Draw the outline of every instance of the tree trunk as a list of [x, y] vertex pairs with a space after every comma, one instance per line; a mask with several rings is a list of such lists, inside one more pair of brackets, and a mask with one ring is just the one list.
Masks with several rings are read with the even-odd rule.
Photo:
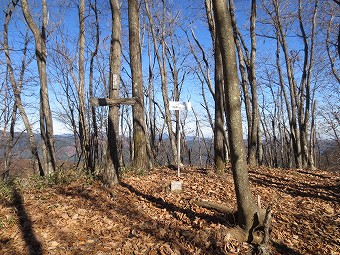
[[312, 109], [311, 118], [312, 116], [311, 124], [310, 137], [309, 152], [309, 156], [308, 167], [311, 169], [315, 169], [316, 163], [316, 139], [315, 116], [316, 104], [315, 100], [313, 100], [312, 105]]
[[[21, 115], [27, 132], [29, 137], [29, 142], [31, 151], [34, 161], [34, 166], [38, 165], [39, 174], [44, 176], [44, 174], [38, 153], [38, 148], [35, 140], [33, 131], [27, 115], [22, 103], [21, 98], [21, 93], [23, 82], [24, 75], [26, 67], [26, 55], [28, 44], [28, 35], [26, 35], [25, 44], [23, 55], [22, 63], [20, 72], [19, 81], [17, 82], [14, 75], [14, 71], [12, 65], [8, 43], [8, 26], [13, 12], [16, 6], [18, 1], [13, 2], [12, 6], [6, 13], [6, 17], [5, 21], [3, 35], [4, 33], [4, 44], [3, 44], [6, 57], [7, 67], [9, 72], [10, 82], [11, 83], [15, 101], [15, 107], [12, 113], [16, 115], [16, 109], [19, 109], [20, 115]], [[14, 125], [15, 121], [12, 117], [12, 124]], [[11, 124], [11, 129], [14, 128]]]
[[297, 109], [298, 101], [298, 97], [297, 86], [296, 81], [294, 75], [294, 70], [292, 64], [292, 60], [289, 55], [289, 51], [285, 32], [282, 23], [282, 19], [278, 1], [273, 1], [275, 16], [273, 16], [273, 20], [275, 24], [277, 39], [283, 51], [284, 55], [287, 75], [289, 87], [290, 95], [290, 110], [287, 107], [287, 109], [291, 114], [291, 118], [289, 118], [290, 122], [290, 132], [294, 154], [295, 160], [295, 164], [297, 168], [302, 168], [302, 163], [301, 150], [300, 135], [297, 121], [298, 115]]
[[79, 68], [78, 75], [78, 83], [76, 87], [77, 90], [79, 107], [78, 109], [79, 119], [79, 136], [81, 148], [82, 157], [84, 158], [84, 166], [87, 170], [89, 166], [90, 156], [89, 149], [90, 151], [89, 140], [89, 133], [87, 125], [86, 117], [85, 112], [85, 1], [81, 0], [78, 8], [79, 22], [79, 55], [78, 64]]
[[33, 34], [35, 41], [35, 46], [38, 69], [40, 81], [40, 129], [42, 141], [42, 153], [44, 161], [43, 171], [47, 176], [57, 169], [56, 168], [55, 147], [54, 142], [53, 125], [52, 116], [49, 101], [48, 88], [46, 68], [46, 60], [47, 56], [46, 45], [46, 37], [47, 15], [47, 11], [46, 0], [42, 0], [43, 20], [42, 24], [41, 33], [38, 27], [35, 23], [31, 15], [27, 0], [22, 0], [21, 2], [23, 14], [28, 25]]
[[250, 85], [252, 97], [251, 100], [252, 108], [252, 112], [250, 138], [250, 146], [248, 149], [248, 163], [251, 165], [258, 165], [258, 154], [257, 156], [258, 145], [257, 143], [258, 139], [257, 135], [260, 127], [259, 122], [259, 111], [257, 91], [256, 70], [256, 36], [255, 32], [256, 24], [256, 0], [252, 0], [251, 3], [250, 31], [251, 41], [251, 50], [250, 59], [248, 67], [248, 77]]
[[149, 162], [149, 155], [147, 155], [146, 136], [146, 129], [144, 111], [144, 95], [143, 90], [142, 67], [141, 53], [140, 36], [139, 6], [138, 0], [128, 0], [128, 9], [129, 31], [129, 41], [130, 61], [132, 77], [132, 94], [137, 100], [133, 107], [133, 125], [134, 133], [133, 131], [134, 149], [134, 167], [140, 170], [149, 170], [150, 167]]
[[311, 82], [314, 63], [315, 40], [317, 23], [316, 22], [318, 7], [318, 0], [315, 0], [314, 5], [312, 23], [311, 21], [310, 35], [306, 34], [303, 15], [303, 7], [302, 0], [299, 0], [299, 9], [298, 13], [300, 28], [301, 33], [304, 44], [304, 59], [303, 68], [301, 80], [300, 84], [299, 117], [300, 137], [302, 160], [302, 165], [304, 168], [308, 167], [310, 160], [311, 155], [309, 154], [308, 145], [309, 136], [308, 134], [309, 130], [308, 127], [310, 124], [311, 107], [312, 101]]
[[[95, 107], [91, 105], [91, 112], [93, 132], [93, 135], [91, 135], [90, 142], [91, 151], [89, 161], [89, 167], [92, 173], [94, 173], [97, 167], [97, 166], [99, 159], [99, 154], [98, 133], [97, 116]], [[96, 28], [95, 39], [95, 49], [91, 53], [90, 67], [89, 74], [89, 95], [91, 99], [94, 95], [93, 84], [94, 62], [96, 55], [97, 57], [99, 46], [99, 36], [100, 31], [99, 26], [99, 22], [97, 4], [97, 0], [95, 0], [94, 4], [91, 4], [91, 8], [93, 11], [95, 15], [95, 19], [96, 23], [95, 24]]]
[[[170, 34], [171, 48], [166, 44], [165, 46], [167, 50], [168, 56], [163, 56], [167, 58], [169, 67], [171, 72], [173, 85], [173, 92], [171, 98], [175, 101], [180, 101], [180, 98], [181, 86], [183, 83], [184, 78], [183, 76], [180, 82], [179, 75], [179, 68], [177, 67], [178, 63], [178, 58], [176, 55], [177, 50], [175, 49], [174, 40], [172, 34]], [[180, 127], [181, 125], [180, 115], [180, 111], [176, 111], [175, 113], [176, 123], [176, 127], [175, 140], [181, 139]], [[175, 152], [178, 152], [177, 143], [176, 145], [177, 151]], [[171, 115], [170, 118], [171, 120]]]
[[[119, 97], [120, 83], [121, 53], [121, 42], [122, 44], [121, 35], [122, 26], [121, 23], [121, 17], [120, 6], [118, 0], [110, 0], [111, 12], [112, 18], [111, 37], [110, 60], [109, 88], [109, 99], [116, 99]], [[111, 186], [119, 182], [118, 169], [119, 171], [119, 152], [118, 148], [119, 126], [120, 115], [119, 112], [119, 105], [109, 105], [108, 122], [108, 128], [107, 163], [104, 172], [104, 181], [107, 185]]]
[[235, 47], [230, 14], [225, 0], [214, 0], [213, 3], [216, 28], [222, 56], [224, 80], [227, 122], [229, 142], [231, 153], [231, 161], [238, 207], [238, 220], [239, 224], [245, 231], [249, 241], [252, 237], [251, 233], [253, 228], [260, 222], [262, 216], [251, 193], [248, 173], [246, 161], [245, 148], [243, 141], [240, 94], [238, 86], [238, 78]]
[[[172, 128], [171, 115], [169, 108], [168, 82], [167, 77], [166, 52], [165, 33], [166, 33], [165, 29], [165, 25], [166, 24], [162, 24], [160, 35], [161, 34], [160, 42], [157, 42], [157, 36], [155, 30], [155, 25], [153, 19], [153, 17], [148, 4], [145, 0], [145, 6], [149, 21], [151, 30], [154, 50], [157, 58], [158, 65], [160, 72], [162, 88], [162, 93], [165, 115], [164, 113], [165, 120], [166, 126], [167, 124], [168, 131], [171, 147], [172, 156], [171, 160], [172, 164], [176, 164], [177, 156], [177, 149], [176, 138]], [[165, 19], [165, 4], [163, 1], [163, 16]], [[161, 43], [161, 54], [158, 49]], [[166, 22], [163, 20], [163, 23]]]
[[226, 161], [226, 142], [225, 131], [224, 108], [223, 73], [223, 69], [220, 49], [219, 48], [219, 44], [217, 39], [214, 46], [215, 52], [215, 112], [214, 135], [214, 163], [216, 172], [220, 173], [224, 172]]
[[249, 165], [257, 165], [259, 162], [258, 151], [259, 153], [259, 145], [258, 143], [259, 139], [258, 134], [260, 134], [259, 113], [257, 90], [256, 73], [256, 36], [255, 32], [256, 22], [256, 0], [252, 0], [251, 3], [250, 30], [250, 39], [251, 43], [250, 56], [249, 51], [241, 34], [238, 29], [234, 12], [235, 7], [233, 1], [230, 1], [230, 6], [232, 22], [238, 57], [242, 81], [241, 83], [243, 91], [247, 119], [248, 129], [247, 139], [248, 145], [248, 155], [247, 160]]
[[156, 112], [154, 100], [155, 100], [154, 95], [155, 97], [154, 88], [154, 68], [151, 51], [152, 45], [151, 46], [150, 35], [151, 37], [150, 32], [148, 32], [147, 37], [148, 60], [148, 92], [147, 97], [149, 101], [148, 104], [148, 119], [147, 124], [149, 132], [149, 133], [150, 155], [154, 164], [156, 157]]
[[[337, 66], [336, 63], [336, 56], [333, 56], [332, 53], [331, 48], [332, 44], [333, 44], [331, 40], [332, 28], [333, 19], [334, 19], [336, 14], [333, 14], [327, 25], [327, 34], [325, 40], [326, 47], [327, 53], [328, 58], [330, 62], [332, 73], [335, 79], [340, 83], [340, 75], [338, 72]], [[340, 60], [340, 27], [339, 25], [338, 40], [338, 57]]]
[[[14, 103], [11, 116], [10, 131], [10, 136], [7, 141], [7, 144], [4, 157], [5, 159], [4, 166], [4, 170], [2, 175], [2, 179], [5, 180], [7, 179], [7, 181], [10, 174], [10, 168], [12, 160], [12, 150], [14, 145], [15, 127], [17, 115], [18, 106], [17, 108], [16, 103]], [[4, 132], [6, 136], [6, 129], [4, 129]], [[34, 160], [34, 166], [36, 161]], [[31, 150], [32, 152], [32, 148], [31, 146]], [[34, 158], [34, 154], [33, 157]]]
[[215, 171], [220, 174], [224, 172], [226, 161], [226, 142], [224, 112], [224, 103], [223, 80], [223, 67], [221, 55], [220, 48], [216, 35], [216, 30], [214, 22], [212, 0], [205, 0], [206, 12], [209, 28], [214, 46], [215, 75], [215, 109], [214, 134], [214, 161]]

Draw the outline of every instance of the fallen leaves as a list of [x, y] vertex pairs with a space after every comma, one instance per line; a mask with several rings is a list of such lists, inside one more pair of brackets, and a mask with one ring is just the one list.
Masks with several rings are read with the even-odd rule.
[[[162, 254], [166, 255], [189, 254], [245, 254], [252, 248], [249, 244], [240, 242], [236, 237], [237, 232], [235, 215], [198, 206], [197, 201], [212, 201], [232, 211], [237, 210], [232, 175], [217, 176], [206, 170], [187, 167], [182, 173], [183, 191], [177, 194], [172, 193], [167, 187], [172, 179], [176, 179], [176, 172], [166, 168], [156, 169], [144, 176], [130, 175], [124, 177], [122, 185], [107, 189], [99, 182], [88, 183], [81, 179], [68, 184], [40, 189], [25, 190], [20, 194], [23, 208], [20, 213], [16, 210], [17, 206], [9, 203], [0, 203], [0, 254], [26, 254], [31, 239], [24, 235], [22, 231], [29, 231], [41, 245], [43, 254]], [[339, 173], [320, 171], [303, 171], [276, 169], [257, 168], [250, 171], [253, 193], [261, 196], [261, 202], [264, 206], [271, 205], [273, 212], [271, 240], [271, 254], [340, 254], [339, 227]], [[26, 225], [18, 219], [24, 213], [31, 223]]]

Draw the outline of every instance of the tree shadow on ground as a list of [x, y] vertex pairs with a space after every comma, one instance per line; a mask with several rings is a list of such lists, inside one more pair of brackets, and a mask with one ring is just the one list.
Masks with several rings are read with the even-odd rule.
[[339, 191], [339, 184], [333, 184], [327, 185], [311, 184], [306, 182], [302, 180], [293, 180], [289, 177], [285, 178], [263, 173], [248, 171], [252, 174], [251, 177], [251, 181], [262, 186], [267, 187], [273, 188], [290, 195], [295, 196], [314, 198], [320, 199], [325, 201], [334, 202], [340, 202]]
[[28, 250], [28, 254], [31, 255], [42, 255], [43, 253], [42, 246], [41, 244], [36, 237], [33, 230], [33, 225], [32, 221], [26, 211], [23, 200], [22, 196], [16, 188], [13, 188], [13, 206], [16, 210], [15, 211], [17, 215], [20, 227], [20, 230], [25, 243]]
[[164, 209], [170, 213], [173, 217], [178, 218], [176, 212], [184, 214], [192, 221], [193, 221], [197, 218], [203, 219], [208, 223], [220, 224], [225, 225], [229, 227], [235, 227], [237, 219], [237, 213], [224, 213], [223, 216], [213, 215], [208, 215], [203, 213], [199, 213], [195, 212], [190, 209], [179, 207], [176, 205], [169, 202], [164, 201], [162, 198], [158, 198], [152, 195], [147, 194], [143, 193], [135, 188], [129, 184], [121, 182], [121, 186], [127, 188], [131, 192], [140, 197], [144, 198], [155, 206], [161, 209]]
[[[117, 214], [126, 219], [124, 225], [129, 226], [129, 233], [121, 233], [127, 241], [124, 243], [140, 243], [143, 237], [152, 236], [158, 240], [155, 249], [159, 246], [165, 243], [169, 243], [173, 249], [177, 250], [182, 254], [191, 254], [193, 251], [186, 245], [190, 244], [194, 249], [199, 250], [205, 254], [225, 254], [224, 248], [217, 244], [219, 238], [216, 237], [219, 233], [207, 231], [194, 222], [197, 218], [205, 220], [208, 223], [222, 224], [230, 227], [235, 226], [235, 215], [227, 215], [227, 218], [218, 215], [214, 216], [202, 213], [197, 213], [193, 211], [165, 201], [161, 198], [158, 198], [144, 193], [127, 183], [121, 183], [121, 186], [112, 189], [109, 193], [110, 195], [99, 198], [98, 195], [92, 194], [88, 190], [77, 187], [73, 187], [66, 190], [63, 188], [58, 189], [60, 194], [72, 197], [77, 197], [83, 200], [90, 201], [91, 204], [81, 203], [85, 208], [99, 211], [103, 213], [113, 220], [118, 220]], [[142, 200], [153, 206], [168, 212], [177, 222], [150, 217], [137, 203]], [[182, 219], [184, 214], [190, 222]], [[104, 234], [105, 229], [101, 230]], [[105, 192], [109, 191], [105, 188]]]
[[282, 244], [276, 242], [272, 242], [272, 247], [274, 247], [278, 253], [279, 252], [280, 254], [291, 255], [303, 255], [299, 252], [294, 250], [295, 249], [290, 248], [284, 244], [280, 243]]

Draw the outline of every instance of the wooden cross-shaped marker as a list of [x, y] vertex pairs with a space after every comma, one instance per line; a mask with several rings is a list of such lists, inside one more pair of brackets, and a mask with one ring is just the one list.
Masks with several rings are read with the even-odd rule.
[[[91, 97], [90, 100], [90, 104], [92, 107], [101, 106], [114, 106], [119, 107], [117, 106], [121, 104], [126, 105], [133, 105], [137, 102], [137, 98], [136, 97], [128, 98], [95, 98]], [[119, 162], [118, 157], [114, 157], [111, 155], [118, 155], [118, 153], [117, 148], [112, 149], [115, 151], [111, 152], [111, 148], [110, 150], [110, 154], [112, 161], [115, 166], [119, 166]], [[110, 121], [110, 113], [108, 117]], [[108, 141], [110, 144], [110, 138], [107, 139], [109, 139]], [[115, 131], [118, 132], [118, 131], [119, 130]], [[108, 147], [109, 149], [110, 147], [110, 146]]]
[[90, 98], [90, 105], [93, 106], [110, 106], [122, 104], [125, 105], [133, 105], [136, 103], [137, 99], [136, 97], [131, 97], [133, 98], [114, 98], [116, 99], [108, 98]]

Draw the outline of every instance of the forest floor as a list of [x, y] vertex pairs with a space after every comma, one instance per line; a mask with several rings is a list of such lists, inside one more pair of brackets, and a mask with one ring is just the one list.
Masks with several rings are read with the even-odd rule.
[[[188, 167], [182, 170], [183, 192], [174, 194], [169, 188], [169, 182], [176, 179], [177, 172], [168, 168], [158, 168], [145, 175], [126, 173], [122, 179], [122, 184], [109, 189], [104, 187], [101, 182], [87, 177], [55, 176], [56, 180], [45, 180], [30, 178], [22, 179], [12, 186], [0, 185], [0, 254], [89, 254], [93, 255], [116, 254], [233, 254], [246, 254], [251, 248], [250, 244], [238, 242], [231, 234], [230, 228], [235, 227], [235, 214], [227, 214], [198, 206], [194, 201], [201, 200], [209, 200], [236, 210], [236, 201], [232, 176], [229, 172], [223, 176], [218, 176], [204, 168]], [[339, 172], [254, 168], [249, 170], [253, 193], [260, 196], [263, 207], [272, 206], [271, 254], [300, 255], [322, 254], [333, 255], [340, 254], [340, 198], [339, 194], [340, 178]]]

